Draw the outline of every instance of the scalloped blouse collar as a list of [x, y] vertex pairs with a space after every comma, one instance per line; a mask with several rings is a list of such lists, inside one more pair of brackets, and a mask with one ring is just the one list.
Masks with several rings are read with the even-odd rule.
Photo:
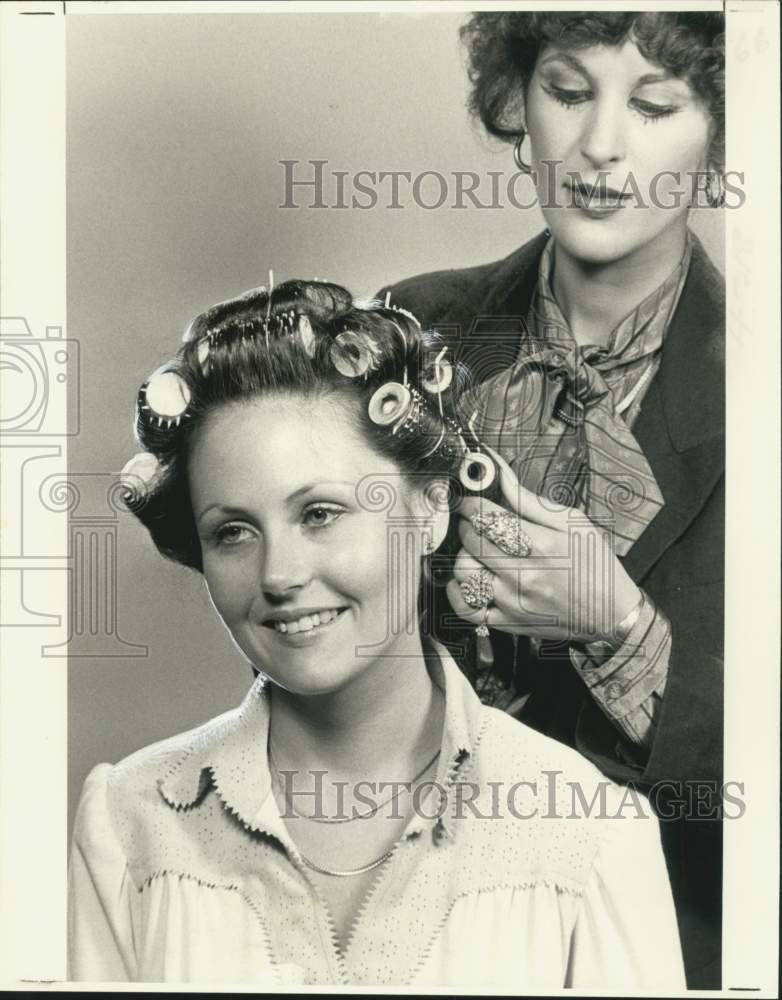
[[[271, 776], [268, 765], [267, 748], [270, 708], [268, 683], [262, 673], [254, 682], [240, 705], [195, 730], [182, 753], [157, 781], [163, 799], [174, 809], [194, 808], [210, 787], [214, 787], [227, 808], [248, 828], [280, 834], [279, 815], [271, 790]], [[472, 757], [479, 737], [481, 703], [469, 683], [444, 646], [431, 642], [435, 656], [427, 656], [427, 666], [434, 682], [445, 694], [444, 723], [436, 785], [447, 790], [466, 761]], [[412, 836], [437, 819], [427, 820], [422, 816], [432, 814], [423, 806], [411, 822], [404, 836]], [[452, 824], [444, 811], [438, 823], [446, 835], [452, 835]], [[431, 788], [430, 795], [438, 795], [437, 788]]]

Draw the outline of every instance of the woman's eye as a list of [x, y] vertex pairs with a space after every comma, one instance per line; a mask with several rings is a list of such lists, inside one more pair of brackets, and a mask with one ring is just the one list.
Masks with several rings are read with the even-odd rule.
[[240, 524], [226, 524], [218, 528], [215, 533], [215, 538], [218, 543], [225, 545], [235, 545], [245, 540], [250, 534], [249, 529]]
[[591, 91], [583, 89], [569, 89], [551, 85], [550, 92], [555, 99], [560, 103], [568, 107], [582, 103], [591, 97]]
[[304, 521], [309, 527], [320, 528], [326, 527], [335, 522], [345, 511], [341, 508], [334, 508], [321, 505], [317, 505], [307, 509], [304, 513]]
[[635, 108], [645, 117], [649, 119], [658, 119], [667, 117], [675, 113], [679, 109], [675, 106], [671, 105], [662, 105], [637, 99], [632, 102]]

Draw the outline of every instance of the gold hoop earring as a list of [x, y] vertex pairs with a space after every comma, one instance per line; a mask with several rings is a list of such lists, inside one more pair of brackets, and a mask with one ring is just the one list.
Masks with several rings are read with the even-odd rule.
[[526, 129], [520, 129], [519, 136], [514, 146], [514, 160], [518, 168], [522, 173], [529, 174], [532, 172], [531, 165], [523, 160], [521, 152], [522, 145], [527, 135]]

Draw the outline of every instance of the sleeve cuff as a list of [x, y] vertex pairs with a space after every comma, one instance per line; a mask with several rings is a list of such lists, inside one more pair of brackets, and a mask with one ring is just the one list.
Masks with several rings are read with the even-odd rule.
[[638, 618], [619, 649], [612, 652], [605, 643], [597, 642], [581, 647], [570, 646], [571, 661], [594, 698], [608, 715], [615, 719], [622, 719], [645, 706], [652, 717], [656, 706], [649, 701], [659, 702], [664, 691], [671, 648], [671, 627], [667, 618], [645, 594], [644, 601]]

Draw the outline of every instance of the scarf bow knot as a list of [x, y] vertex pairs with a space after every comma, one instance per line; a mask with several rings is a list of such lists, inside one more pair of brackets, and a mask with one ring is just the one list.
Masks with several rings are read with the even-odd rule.
[[476, 432], [508, 461], [524, 487], [551, 501], [582, 510], [590, 519], [613, 533], [615, 553], [625, 555], [665, 503], [652, 471], [631, 430], [640, 401], [658, 365], [665, 332], [684, 285], [693, 247], [688, 237], [682, 259], [673, 273], [614, 328], [605, 346], [578, 346], [552, 292], [553, 240], [549, 240], [541, 258], [537, 284], [527, 318], [527, 328], [515, 364], [477, 386], [470, 394], [469, 409], [478, 413]]

